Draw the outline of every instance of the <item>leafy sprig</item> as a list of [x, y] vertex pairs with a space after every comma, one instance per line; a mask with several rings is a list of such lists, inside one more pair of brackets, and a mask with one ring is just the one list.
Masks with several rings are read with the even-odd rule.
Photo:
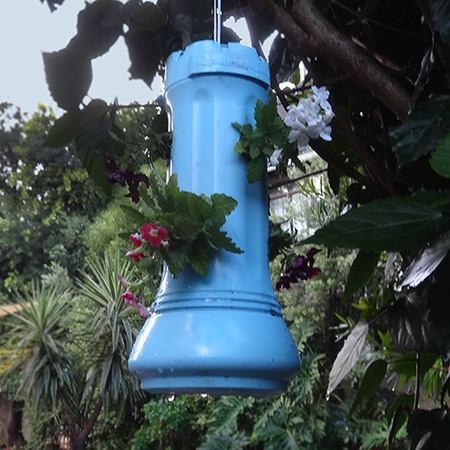
[[158, 248], [158, 253], [167, 264], [172, 275], [176, 278], [188, 263], [194, 271], [203, 276], [207, 274], [209, 267], [209, 259], [212, 253], [222, 249], [234, 253], [244, 253], [221, 228], [226, 220], [226, 216], [230, 214], [237, 205], [237, 201], [224, 194], [213, 194], [209, 197], [203, 194], [199, 195], [179, 189], [177, 177], [174, 173], [166, 184], [160, 182], [156, 176], [149, 177], [150, 185], [149, 191], [143, 184], [140, 188], [140, 196], [143, 204], [140, 211], [134, 216], [143, 223], [151, 222], [167, 229], [170, 246]]
[[303, 171], [304, 167], [298, 158], [297, 151], [297, 147], [295, 143], [289, 143], [289, 137], [290, 129], [282, 120], [277, 111], [277, 103], [275, 94], [269, 92], [269, 100], [266, 104], [259, 99], [255, 105], [254, 116], [256, 124], [255, 128], [249, 123], [242, 125], [234, 121], [232, 125], [241, 135], [240, 139], [234, 147], [235, 152], [242, 154], [248, 160], [247, 177], [249, 183], [253, 183], [261, 179], [266, 163], [266, 157], [271, 158], [277, 148], [282, 151], [278, 159], [278, 168], [284, 173], [289, 160]]

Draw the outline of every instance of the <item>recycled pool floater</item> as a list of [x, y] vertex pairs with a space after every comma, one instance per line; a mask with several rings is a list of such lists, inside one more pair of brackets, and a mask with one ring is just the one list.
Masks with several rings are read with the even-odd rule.
[[257, 99], [265, 100], [270, 82], [267, 62], [258, 56], [255, 49], [235, 43], [223, 44], [212, 41], [200, 41], [192, 44], [183, 51], [173, 53], [168, 59], [165, 86], [165, 95], [173, 136], [170, 172], [177, 173], [180, 189], [200, 194], [224, 193], [239, 203], [222, 228], [245, 253], [237, 254], [222, 250], [212, 257], [208, 274], [204, 278], [187, 266], [176, 280], [165, 267], [159, 291], [151, 309], [151, 313], [137, 339], [129, 360], [129, 368], [142, 382], [143, 389], [155, 393], [206, 393], [212, 395], [271, 395], [283, 392], [301, 366], [298, 350], [284, 321], [270, 281], [268, 261], [268, 199], [266, 179], [249, 184], [246, 177], [247, 161], [232, 149], [240, 137], [230, 123], [254, 123], [253, 113]]

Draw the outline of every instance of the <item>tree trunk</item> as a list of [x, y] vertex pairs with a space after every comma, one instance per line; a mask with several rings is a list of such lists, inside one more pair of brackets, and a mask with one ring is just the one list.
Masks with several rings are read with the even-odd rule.
[[10, 420], [7, 427], [8, 437], [8, 446], [16, 450], [20, 450], [25, 441], [22, 432], [22, 422], [24, 402], [14, 400], [12, 403]]

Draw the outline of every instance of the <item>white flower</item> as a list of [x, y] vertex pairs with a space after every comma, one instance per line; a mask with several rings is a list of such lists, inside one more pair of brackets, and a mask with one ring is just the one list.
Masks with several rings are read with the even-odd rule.
[[277, 166], [279, 162], [279, 158], [283, 150], [276, 148], [273, 153], [271, 157], [269, 159], [269, 164], [272, 166]]
[[329, 94], [330, 94], [328, 90], [323, 86], [319, 88], [315, 87], [317, 86], [312, 86], [312, 89], [315, 100], [323, 110], [328, 111], [330, 111], [333, 115], [331, 106], [329, 102], [328, 103]]
[[329, 92], [325, 87], [318, 88], [314, 85], [311, 91], [306, 98], [301, 98], [297, 105], [290, 105], [284, 119], [285, 124], [292, 129], [289, 135], [289, 143], [297, 142], [298, 147], [305, 147], [309, 144], [309, 139], [318, 139], [319, 137], [327, 141], [331, 141], [331, 127], [328, 126], [334, 116], [330, 103], [328, 102]]

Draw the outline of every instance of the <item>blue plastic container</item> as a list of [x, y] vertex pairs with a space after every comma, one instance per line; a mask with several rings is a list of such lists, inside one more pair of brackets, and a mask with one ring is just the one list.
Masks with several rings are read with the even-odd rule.
[[211, 395], [270, 395], [282, 392], [301, 366], [297, 348], [285, 324], [270, 281], [268, 261], [268, 196], [266, 179], [249, 185], [246, 178], [247, 161], [233, 150], [240, 134], [231, 126], [231, 122], [254, 123], [254, 106], [258, 99], [266, 100], [269, 83], [268, 63], [258, 56], [254, 49], [234, 43], [225, 45], [210, 41], [200, 41], [168, 57], [165, 94], [173, 135], [171, 171], [177, 174], [181, 189], [200, 194], [224, 193], [238, 201], [238, 206], [228, 217], [223, 228], [244, 253], [238, 254], [222, 251], [210, 261], [209, 273], [203, 278], [187, 266], [176, 280], [166, 268], [151, 312], [135, 344], [129, 360], [130, 371], [141, 379], [144, 390], [156, 393], [207, 393]]

